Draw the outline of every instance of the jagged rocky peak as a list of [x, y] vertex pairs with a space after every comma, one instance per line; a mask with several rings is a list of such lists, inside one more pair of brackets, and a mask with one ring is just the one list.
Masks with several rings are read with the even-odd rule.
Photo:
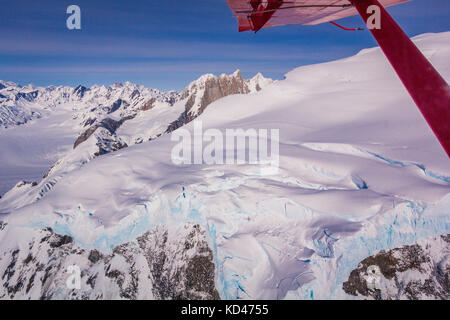
[[250, 92], [257, 92], [261, 90], [265, 87], [273, 83], [273, 80], [269, 78], [265, 78], [261, 73], [257, 73], [254, 77], [246, 81]]
[[248, 81], [242, 77], [240, 70], [236, 70], [235, 72], [229, 75], [225, 74], [218, 76], [211, 74], [205, 74], [198, 79], [190, 83], [186, 89], [181, 94], [181, 99], [188, 99], [186, 103], [186, 111], [191, 114], [197, 115], [201, 114], [208, 105], [217, 100], [223, 97], [234, 94], [245, 94], [258, 91], [272, 82], [272, 80], [264, 78], [260, 73]]
[[126, 101], [120, 98], [114, 102], [107, 113], [109, 113], [107, 114], [113, 113], [119, 109], [119, 108], [124, 107], [122, 108], [127, 108], [129, 105], [130, 104]]
[[[147, 232], [133, 241], [119, 245], [106, 252], [80, 247], [71, 236], [56, 233], [50, 228], [34, 230], [23, 230], [26, 239], [19, 239], [23, 245], [10, 247], [2, 257], [4, 263], [0, 264], [0, 299], [132, 299], [220, 299], [215, 286], [215, 269], [213, 253], [208, 244], [205, 230], [198, 225], [186, 224], [176, 229], [161, 226]], [[75, 264], [80, 272], [79, 288], [72, 288], [66, 284]], [[7, 224], [0, 221], [0, 236], [9, 231]]]
[[17, 101], [22, 99], [28, 102], [31, 102], [38, 97], [39, 93], [39, 91], [38, 90], [34, 90], [32, 91], [24, 92], [20, 92], [17, 94], [15, 98], [16, 100]]
[[78, 85], [75, 89], [74, 87], [73, 94], [75, 95], [79, 97], [79, 98], [83, 98], [84, 95], [86, 91], [90, 90], [89, 89], [81, 85]]
[[3, 88], [10, 87], [10, 86], [14, 87], [18, 87], [19, 85], [17, 83], [10, 81], [6, 81], [0, 80], [0, 86], [3, 86]]
[[225, 74], [218, 76], [211, 74], [206, 74], [194, 81], [190, 83], [180, 95], [180, 100], [185, 100], [185, 110], [178, 119], [170, 124], [166, 132], [171, 132], [188, 123], [203, 113], [207, 106], [219, 99], [232, 94], [245, 94], [257, 92], [268, 85], [274, 80], [265, 78], [260, 73], [251, 79], [245, 80], [242, 76], [240, 70], [236, 70], [235, 72], [229, 75]]

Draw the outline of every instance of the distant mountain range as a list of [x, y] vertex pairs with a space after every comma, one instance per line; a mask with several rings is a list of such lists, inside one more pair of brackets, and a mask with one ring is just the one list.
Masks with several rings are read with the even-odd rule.
[[169, 107], [180, 101], [185, 100], [186, 112], [193, 116], [201, 113], [208, 104], [224, 96], [231, 94], [242, 94], [259, 91], [273, 81], [258, 74], [250, 80], [243, 79], [241, 74], [239, 70], [230, 75], [223, 74], [219, 76], [207, 74], [194, 81], [182, 92], [172, 91], [164, 92], [127, 82], [114, 84], [108, 87], [102, 86], [95, 86], [88, 88], [81, 85], [76, 87], [60, 86], [37, 87], [31, 84], [24, 86], [11, 82], [0, 80], [0, 127], [6, 128], [23, 124], [46, 115], [55, 110], [63, 108], [70, 108], [73, 112], [73, 116], [79, 119], [82, 126], [88, 126], [97, 123], [111, 115], [112, 118], [134, 116], [140, 111], [145, 111], [162, 104]]

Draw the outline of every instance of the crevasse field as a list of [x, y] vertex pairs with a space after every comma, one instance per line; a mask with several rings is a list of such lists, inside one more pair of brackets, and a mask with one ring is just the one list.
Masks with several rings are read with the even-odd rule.
[[[211, 104], [196, 120], [202, 121], [203, 129], [279, 129], [279, 171], [267, 170], [258, 165], [175, 165], [170, 158], [174, 144], [170, 134], [96, 158], [81, 166], [64, 170], [54, 187], [39, 198], [32, 187], [26, 190], [13, 189], [0, 199], [0, 219], [8, 224], [8, 229], [0, 234], [0, 252], [28, 246], [37, 229], [50, 227], [57, 233], [71, 236], [77, 245], [107, 254], [116, 246], [134, 240], [146, 232], [163, 225], [172, 230], [172, 237], [188, 222], [198, 224], [207, 230], [207, 241], [214, 254], [216, 287], [222, 299], [328, 299], [351, 298], [342, 291], [342, 284], [361, 260], [381, 250], [414, 243], [421, 239], [450, 233], [450, 161], [378, 47], [342, 60], [297, 68], [286, 75], [286, 79], [273, 82], [259, 92], [225, 97]], [[427, 34], [416, 37], [415, 42], [445, 78], [450, 80], [450, 32], [438, 34]], [[70, 149], [65, 143], [67, 127], [51, 126], [51, 139], [44, 135], [40, 141], [64, 140], [59, 151], [63, 155]], [[18, 132], [15, 136], [30, 134], [26, 126], [10, 129]], [[3, 141], [1, 159], [5, 159], [11, 147]], [[8, 260], [0, 262], [0, 273], [7, 268]], [[182, 127], [193, 132], [194, 122]], [[24, 157], [30, 148], [14, 153]], [[0, 135], [12, 135], [7, 128]]]

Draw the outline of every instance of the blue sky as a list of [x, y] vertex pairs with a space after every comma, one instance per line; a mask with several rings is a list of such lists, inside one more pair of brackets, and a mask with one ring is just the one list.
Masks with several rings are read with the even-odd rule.
[[[21, 84], [33, 83], [37, 85], [89, 85], [129, 81], [164, 90], [174, 89], [179, 90], [204, 73], [230, 73], [239, 68], [246, 78], [260, 72], [269, 77], [280, 79], [285, 73], [298, 66], [333, 60], [353, 55], [362, 49], [376, 45], [369, 32], [344, 32], [330, 24], [315, 26], [289, 26], [264, 29], [257, 34], [237, 32], [237, 24], [225, 0], [192, 0], [188, 1], [170, 0], [41, 0], [37, 1], [25, 0], [1, 1], [0, 20], [0, 79], [17, 82]], [[388, 10], [410, 36], [428, 32], [450, 31], [450, 0], [414, 0], [408, 3], [393, 7]], [[82, 13], [82, 30], [69, 31], [66, 27], [66, 8], [73, 3], [79, 5]], [[361, 17], [352, 17], [340, 21], [344, 26], [363, 26]]]

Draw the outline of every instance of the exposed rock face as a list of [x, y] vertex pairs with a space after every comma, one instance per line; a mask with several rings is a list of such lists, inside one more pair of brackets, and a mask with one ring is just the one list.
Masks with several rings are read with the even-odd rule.
[[31, 185], [33, 187], [37, 185], [37, 182], [35, 182], [23, 181], [25, 180], [21, 181], [18, 184], [17, 183], [15, 187], [18, 188], [20, 188], [27, 185]]
[[[108, 112], [108, 114], [114, 113], [116, 111], [120, 108], [122, 108], [121, 107], [125, 109], [130, 105], [125, 100], [119, 99], [116, 101], [115, 101]], [[136, 94], [134, 91], [131, 96], [132, 98], [136, 96]]]
[[81, 85], [80, 85], [75, 88], [74, 89], [73, 94], [77, 96], [77, 97], [81, 99], [82, 98], [83, 98], [85, 94], [89, 89]]
[[185, 106], [185, 110], [176, 121], [170, 124], [166, 132], [171, 132], [185, 124], [190, 122], [203, 113], [207, 106], [219, 99], [232, 94], [246, 94], [259, 91], [273, 81], [269, 79], [265, 79], [260, 73], [250, 80], [243, 79], [241, 72], [238, 70], [230, 75], [223, 74], [219, 76], [215, 76], [211, 74], [204, 75], [189, 85], [181, 94], [180, 99], [187, 99]]
[[[148, 232], [134, 241], [116, 247], [108, 254], [78, 247], [70, 236], [55, 234], [51, 229], [37, 230], [32, 240], [24, 247], [12, 249], [0, 257], [0, 299], [147, 299], [220, 299], [215, 286], [215, 271], [212, 252], [207, 243], [205, 233], [198, 225], [186, 225], [175, 232], [162, 228]], [[80, 273], [80, 288], [71, 288], [66, 284], [72, 273], [69, 267], [74, 265], [78, 266]], [[5, 232], [6, 224], [0, 222], [0, 232]]]
[[128, 146], [123, 140], [114, 133], [112, 133], [108, 130], [103, 129], [105, 128], [100, 128], [100, 129], [96, 136], [97, 141], [96, 146], [98, 147], [98, 151], [93, 154], [93, 157], [97, 157], [101, 155], [107, 154], [124, 148]]
[[37, 98], [39, 94], [39, 91], [35, 90], [36, 91], [26, 92], [19, 92], [15, 97], [16, 101], [23, 99], [29, 102], [30, 102]]
[[99, 125], [95, 125], [90, 127], [79, 136], [76, 140], [73, 147], [74, 149], [80, 144], [86, 141], [99, 127]]
[[154, 98], [152, 98], [149, 100], [144, 104], [140, 108], [141, 111], [147, 111], [153, 108], [154, 107], [157, 100]]
[[[156, 298], [161, 299], [218, 299], [220, 298], [216, 289], [214, 279], [215, 269], [213, 261], [213, 255], [205, 239], [205, 232], [201, 230], [199, 224], [185, 228], [184, 237], [175, 244], [171, 242], [167, 231], [159, 232], [149, 232], [137, 239], [139, 245], [142, 250], [147, 253], [145, 256], [154, 280], [154, 288], [153, 292]], [[182, 261], [182, 266], [176, 266]]]
[[181, 95], [181, 99], [189, 98], [186, 104], [187, 112], [201, 114], [206, 107], [213, 102], [223, 97], [233, 94], [243, 94], [250, 93], [246, 82], [243, 78], [239, 70], [231, 75], [226, 75], [224, 74], [218, 77], [210, 75], [204, 76], [192, 83], [185, 89]]
[[394, 249], [387, 252], [383, 251], [362, 261], [356, 269], [352, 271], [348, 280], [343, 285], [344, 291], [348, 294], [362, 298], [369, 298], [381, 300], [406, 299], [433, 299], [450, 300], [450, 234], [428, 240], [422, 241], [417, 244]]
[[78, 137], [74, 144], [74, 149], [80, 144], [87, 140], [99, 129], [103, 129], [97, 135], [97, 145], [99, 149], [98, 153], [95, 154], [96, 156], [108, 153], [114, 151], [115, 151], [128, 146], [120, 138], [116, 136], [116, 131], [125, 121], [133, 119], [136, 115], [130, 115], [119, 120], [119, 121], [109, 118], [105, 118], [99, 123], [91, 126]]

